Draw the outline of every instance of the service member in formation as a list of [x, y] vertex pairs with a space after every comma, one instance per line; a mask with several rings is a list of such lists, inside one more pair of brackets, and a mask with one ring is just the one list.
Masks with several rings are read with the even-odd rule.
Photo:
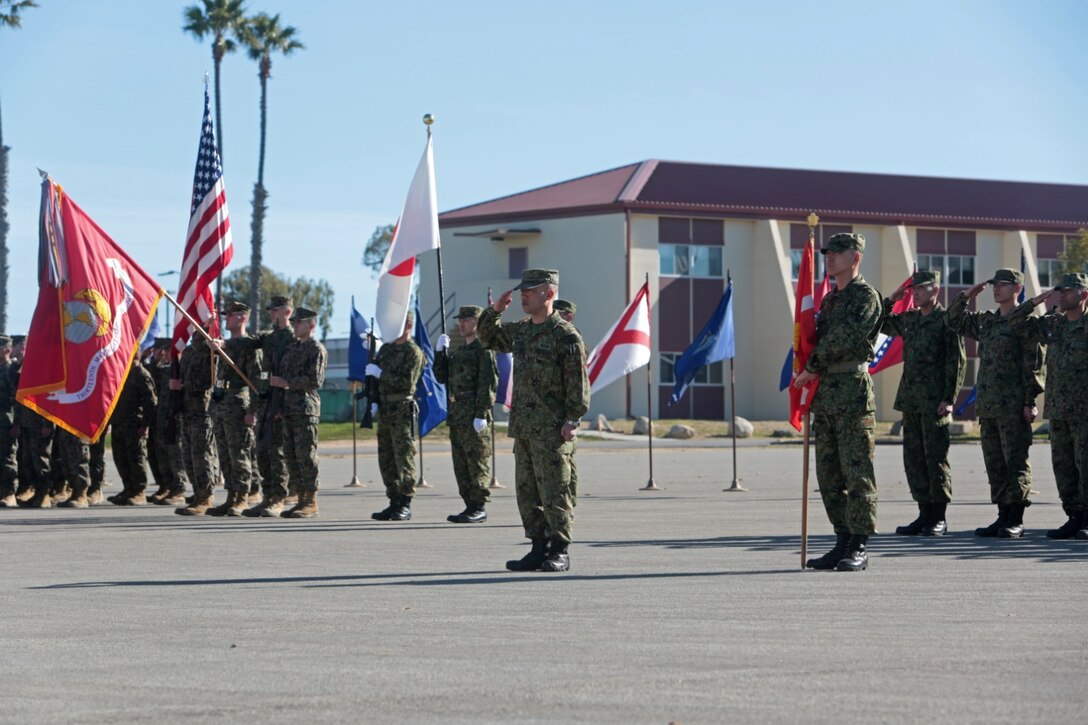
[[117, 506], [134, 506], [147, 504], [145, 491], [148, 483], [147, 468], [147, 439], [150, 428], [155, 425], [157, 398], [154, 382], [149, 372], [142, 364], [134, 363], [120, 392], [110, 419], [111, 443], [113, 459], [123, 486], [120, 493], [106, 499]]
[[[186, 507], [174, 509], [176, 514], [186, 516], [205, 515], [214, 503], [214, 487], [218, 479], [218, 458], [209, 411], [210, 396], [214, 383], [212, 372], [211, 349], [203, 335], [194, 330], [189, 345], [182, 352], [179, 365], [180, 378], [172, 378], [169, 384], [171, 390], [183, 390], [181, 431], [183, 456], [186, 472], [193, 489], [192, 500]], [[214, 320], [210, 319], [204, 323], [208, 327]]]
[[87, 509], [90, 505], [88, 494], [91, 482], [89, 462], [90, 462], [90, 447], [85, 441], [59, 426], [56, 431], [53, 445], [54, 449], [53, 467], [69, 489], [68, 496], [56, 506], [63, 508]]
[[[1032, 479], [1028, 457], [1032, 439], [1031, 425], [1037, 416], [1036, 397], [1044, 391], [1044, 353], [1041, 346], [1013, 330], [1009, 321], [1024, 280], [1021, 271], [1007, 268], [997, 270], [992, 278], [960, 293], [950, 306], [946, 318], [949, 328], [979, 342], [979, 363], [975, 409], [980, 423], [981, 445], [991, 492], [991, 501], [998, 507], [998, 517], [991, 525], [976, 529], [975, 534], [982, 537], [1019, 538], [1024, 534], [1023, 515], [1028, 506]], [[988, 284], [992, 284], [997, 311], [971, 312], [967, 306]]]
[[[578, 475], [576, 462], [577, 442], [576, 439], [571, 442], [570, 464], [571, 470], [571, 479], [570, 486], [572, 507], [576, 507], [578, 502]], [[553, 308], [560, 316], [565, 321], [573, 325], [576, 314], [577, 306], [574, 302], [563, 299], [558, 299], [553, 303]]]
[[414, 316], [412, 312], [408, 312], [401, 337], [381, 346], [374, 359], [366, 366], [366, 375], [378, 380], [379, 405], [371, 407], [377, 412], [379, 468], [390, 504], [384, 510], [372, 514], [372, 519], [403, 521], [411, 520], [411, 503], [414, 496], [416, 481], [416, 443], [415, 428], [418, 410], [414, 395], [425, 361], [423, 353], [412, 339]]
[[[904, 350], [903, 369], [894, 408], [903, 413], [903, 458], [909, 488], [919, 510], [919, 516], [909, 524], [897, 527], [896, 534], [940, 536], [947, 532], [946, 509], [952, 494], [950, 467], [948, 461], [950, 441], [949, 427], [954, 403], [965, 376], [966, 358], [963, 339], [945, 325], [945, 309], [938, 300], [940, 292], [940, 271], [916, 271], [910, 280], [884, 300], [883, 333], [902, 337]], [[893, 305], [905, 295], [908, 289], [913, 290], [915, 308], [900, 314], [892, 313]]]
[[[253, 452], [257, 396], [252, 393], [240, 374], [222, 359], [217, 366], [217, 376], [210, 406], [219, 459], [227, 490], [227, 498], [224, 503], [207, 511], [208, 516], [240, 516], [248, 509], [248, 499], [254, 478]], [[250, 314], [248, 305], [236, 300], [231, 300], [221, 314], [226, 317], [226, 326], [232, 335], [228, 340], [215, 342], [251, 381], [259, 377], [256, 349], [246, 332]]]
[[0, 508], [13, 508], [17, 506], [15, 496], [17, 475], [16, 454], [17, 450], [16, 437], [12, 432], [14, 417], [15, 396], [14, 377], [12, 373], [13, 362], [12, 358], [13, 346], [12, 337], [0, 334]]
[[325, 347], [313, 337], [318, 315], [315, 311], [300, 306], [290, 319], [294, 327], [295, 341], [287, 347], [280, 362], [280, 373], [269, 377], [269, 385], [283, 390], [283, 426], [284, 448], [290, 478], [297, 485], [298, 503], [280, 515], [285, 518], [312, 518], [318, 515], [317, 493], [319, 488], [318, 429], [321, 402], [318, 391], [324, 383], [327, 365], [327, 353]]
[[[23, 493], [16, 496], [19, 506], [29, 508], [49, 508], [53, 505], [50, 493], [52, 484], [51, 453], [55, 427], [53, 423], [21, 403], [17, 403], [14, 414], [13, 432], [19, 437], [20, 483]], [[15, 353], [21, 363], [27, 341], [25, 337], [15, 345]], [[14, 385], [18, 388], [18, 377]]]
[[175, 368], [179, 364], [171, 358], [171, 338], [161, 337], [155, 340], [154, 353], [157, 403], [155, 426], [156, 430], [155, 443], [158, 449], [157, 458], [162, 478], [161, 489], [147, 498], [149, 502], [159, 505], [179, 505], [183, 503], [188, 481], [180, 441], [181, 410], [183, 406], [183, 391], [170, 390], [170, 379], [180, 374]]
[[876, 530], [877, 492], [873, 463], [875, 440], [875, 396], [867, 365], [873, 356], [873, 345], [879, 333], [883, 312], [880, 295], [864, 279], [859, 272], [866, 241], [861, 234], [833, 234], [822, 249], [828, 274], [834, 281], [834, 288], [823, 297], [816, 328], [816, 344], [803, 370], [793, 382], [797, 388], [819, 379], [819, 384], [812, 405], [818, 483], [825, 509], [836, 535], [836, 544], [827, 554], [807, 561], [805, 566], [819, 570], [862, 571], [868, 566], [867, 541]]
[[580, 333], [553, 310], [559, 283], [559, 271], [548, 269], [526, 269], [519, 285], [521, 307], [527, 318], [511, 323], [501, 323], [501, 314], [512, 304], [514, 289], [506, 292], [480, 315], [479, 337], [488, 349], [513, 353], [515, 374], [509, 433], [514, 439], [516, 496], [525, 534], [533, 547], [521, 560], [509, 560], [505, 566], [512, 571], [566, 571], [570, 568], [569, 547], [572, 540], [572, 505], [570, 487], [570, 463], [572, 446], [582, 417], [589, 410], [590, 388], [586, 371], [586, 354]]
[[447, 520], [453, 523], [479, 523], [487, 520], [485, 505], [490, 500], [488, 487], [490, 472], [489, 427], [496, 396], [498, 372], [494, 353], [484, 348], [477, 338], [477, 327], [482, 308], [477, 306], [462, 306], [457, 316], [458, 327], [466, 343], [451, 354], [448, 350], [451, 340], [446, 334], [439, 335], [434, 366], [437, 381], [447, 386], [448, 404], [447, 424], [450, 434], [453, 465], [460, 495], [466, 507], [462, 513], [450, 515]]
[[[1058, 286], [1023, 303], [1009, 315], [1009, 322], [1015, 332], [1022, 333], [1030, 340], [1047, 346], [1046, 394], [1043, 414], [1050, 422], [1050, 436], [1052, 463], [1059, 495], [1067, 521], [1058, 528], [1046, 532], [1047, 537], [1054, 539], [1088, 539], [1088, 382], [1088, 275], [1081, 273], [1064, 274]], [[1040, 317], [1031, 316], [1031, 312], [1053, 295], [1058, 297], [1058, 308]]]

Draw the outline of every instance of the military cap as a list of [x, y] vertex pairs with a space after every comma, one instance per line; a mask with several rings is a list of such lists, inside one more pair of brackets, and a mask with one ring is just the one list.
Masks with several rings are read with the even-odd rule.
[[266, 306], [266, 310], [270, 310], [282, 307], [292, 306], [293, 304], [291, 297], [280, 295], [275, 295], [271, 297], [268, 305]]
[[221, 315], [226, 315], [238, 313], [249, 312], [250, 309], [248, 305], [238, 300], [230, 300], [220, 312]]
[[156, 337], [154, 343], [154, 349], [166, 349], [170, 347], [172, 340], [168, 337]]
[[912, 278], [912, 286], [919, 286], [940, 284], [941, 274], [940, 270], [921, 270], [913, 273]]
[[414, 323], [415, 316], [414, 311], [410, 310], [406, 312], [405, 324]]
[[553, 310], [569, 313], [573, 315], [576, 314], [577, 305], [569, 300], [560, 299], [553, 302]]
[[316, 319], [317, 315], [315, 311], [302, 307], [298, 307], [293, 313], [290, 319], [292, 322], [297, 321], [303, 321]]
[[526, 269], [522, 275], [522, 281], [513, 289], [517, 290], [534, 288], [544, 284], [559, 285], [559, 274], [558, 270], [548, 269]]
[[1068, 289], [1073, 288], [1088, 289], [1088, 274], [1080, 273], [1067, 273], [1062, 276], [1061, 283], [1057, 285], [1057, 289]]
[[12, 346], [12, 337], [5, 335], [0, 335], [0, 348], [4, 348]]
[[991, 284], [1002, 283], [1009, 283], [1018, 285], [1022, 285], [1024, 281], [1024, 276], [1021, 271], [1010, 268], [1001, 268], [996, 271], [992, 278], [987, 281]]
[[26, 342], [26, 335], [20, 334], [15, 334], [10, 336], [13, 344], [18, 344]]
[[865, 249], [865, 237], [860, 234], [840, 233], [832, 236], [826, 241], [824, 247], [820, 250], [822, 255], [831, 252], [842, 252], [850, 250], [855, 250], [863, 253]]
[[482, 307], [469, 305], [471, 306], [461, 306], [455, 319], [460, 319], [479, 318], [482, 313], [483, 309]]

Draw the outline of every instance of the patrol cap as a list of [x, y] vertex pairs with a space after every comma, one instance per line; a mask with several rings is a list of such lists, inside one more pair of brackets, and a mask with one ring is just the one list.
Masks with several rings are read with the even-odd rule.
[[523, 272], [522, 281], [513, 289], [517, 290], [534, 288], [544, 284], [559, 285], [559, 274], [558, 270], [550, 269], [528, 269]]
[[479, 318], [483, 311], [483, 308], [478, 306], [461, 306], [455, 319], [460, 319]]
[[553, 310], [570, 313], [571, 315], [576, 314], [576, 304], [568, 300], [560, 299], [553, 302]]
[[317, 315], [315, 311], [302, 307], [298, 307], [292, 315], [290, 319], [292, 322], [316, 319]]
[[406, 312], [405, 325], [414, 323], [415, 316], [414, 311], [410, 310]]
[[1002, 283], [1009, 283], [1018, 285], [1022, 285], [1024, 281], [1024, 276], [1021, 271], [1010, 268], [1002, 268], [997, 270], [991, 279], [986, 281], [991, 284]]
[[0, 348], [4, 348], [12, 346], [12, 337], [5, 335], [0, 335]]
[[220, 312], [221, 315], [225, 315], [248, 312], [250, 311], [249, 305], [237, 300], [230, 300]]
[[921, 270], [913, 273], [912, 278], [912, 286], [918, 286], [940, 284], [941, 274], [939, 270]]
[[275, 295], [271, 297], [268, 305], [266, 306], [266, 310], [271, 310], [281, 307], [294, 306], [291, 297], [280, 295]]
[[865, 249], [865, 238], [862, 234], [840, 233], [832, 236], [825, 242], [825, 246], [820, 250], [823, 255], [829, 252], [842, 252], [850, 250], [855, 250], [863, 253]]
[[168, 337], [156, 337], [154, 343], [154, 349], [168, 349], [171, 345], [172, 340]]
[[26, 340], [26, 335], [22, 334], [15, 334], [10, 336], [13, 345], [24, 343]]
[[1062, 276], [1060, 284], [1057, 285], [1057, 289], [1069, 289], [1073, 288], [1088, 289], [1088, 274], [1080, 273], [1067, 273]]

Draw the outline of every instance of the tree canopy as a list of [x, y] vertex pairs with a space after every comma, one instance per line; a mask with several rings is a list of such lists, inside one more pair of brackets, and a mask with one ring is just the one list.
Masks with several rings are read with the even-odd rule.
[[[270, 325], [270, 318], [264, 307], [273, 295], [285, 295], [291, 297], [296, 309], [301, 306], [314, 310], [318, 313], [318, 324], [321, 339], [326, 338], [330, 332], [335, 293], [327, 280], [310, 278], [302, 276], [292, 279], [273, 271], [266, 266], [262, 266], [262, 286], [259, 305], [260, 309], [251, 312], [251, 319], [257, 320], [257, 329], [265, 328]], [[248, 301], [250, 297], [250, 279], [248, 266], [238, 268], [223, 278], [222, 293], [224, 302], [231, 300]]]
[[1060, 253], [1058, 258], [1061, 264], [1062, 273], [1079, 272], [1088, 272], [1088, 229], [1080, 228], [1076, 236], [1067, 238], [1064, 250]]
[[395, 225], [389, 224], [376, 227], [363, 252], [362, 264], [376, 274], [380, 271], [386, 255], [392, 240]]

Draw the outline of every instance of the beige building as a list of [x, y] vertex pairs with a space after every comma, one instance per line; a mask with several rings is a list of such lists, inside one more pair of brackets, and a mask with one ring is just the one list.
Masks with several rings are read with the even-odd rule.
[[[654, 348], [651, 395], [643, 369], [593, 395], [591, 415], [646, 415], [649, 396], [653, 417], [722, 419], [729, 410], [729, 362], [707, 368], [678, 405], [667, 406], [672, 387], [672, 362], [689, 344], [712, 313], [724, 290], [727, 272], [733, 276], [737, 358], [735, 362], [737, 415], [755, 419], [786, 419], [788, 395], [779, 391], [780, 370], [792, 341], [795, 281], [801, 250], [808, 233], [804, 218], [814, 210], [821, 219], [816, 241], [842, 231], [860, 233], [868, 239], [861, 272], [880, 292], [891, 293], [914, 269], [941, 269], [948, 295], [988, 278], [998, 267], [1025, 268], [1028, 295], [1054, 284], [1058, 258], [1067, 237], [1088, 224], [1088, 187], [1080, 186], [708, 165], [650, 160], [453, 210], [440, 215], [447, 321], [461, 304], [486, 304], [489, 287], [497, 295], [513, 286], [528, 266], [560, 269], [560, 296], [578, 303], [577, 323], [590, 349], [598, 343], [648, 276], [650, 287]], [[901, 371], [898, 365], [875, 376], [879, 419], [898, 418], [892, 407]], [[421, 302], [425, 316], [438, 309], [436, 258], [429, 254], [422, 265]], [[968, 341], [969, 368], [962, 399], [975, 381], [974, 343]], [[993, 306], [986, 292], [978, 298], [982, 309]]]

